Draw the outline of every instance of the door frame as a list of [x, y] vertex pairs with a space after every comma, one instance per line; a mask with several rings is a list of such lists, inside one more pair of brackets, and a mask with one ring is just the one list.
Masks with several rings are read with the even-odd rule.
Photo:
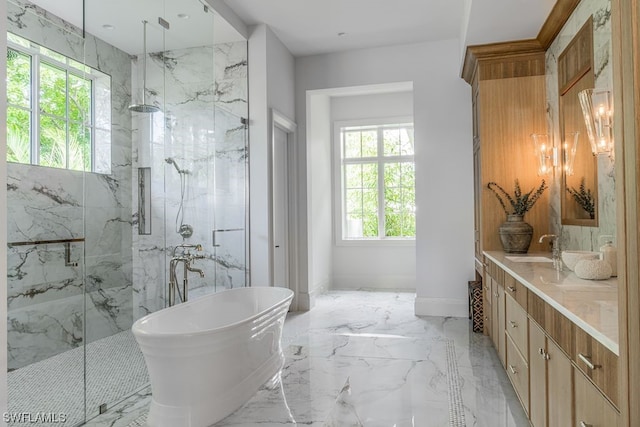
[[298, 243], [299, 230], [298, 207], [298, 172], [297, 159], [298, 155], [297, 138], [297, 124], [275, 108], [271, 108], [270, 113], [269, 179], [269, 271], [270, 285], [274, 286], [274, 182], [274, 173], [273, 169], [276, 127], [285, 132], [287, 136], [286, 148], [287, 168], [288, 173], [287, 178], [288, 220], [288, 279], [289, 288], [295, 293], [290, 307], [291, 311], [298, 311], [299, 276]]

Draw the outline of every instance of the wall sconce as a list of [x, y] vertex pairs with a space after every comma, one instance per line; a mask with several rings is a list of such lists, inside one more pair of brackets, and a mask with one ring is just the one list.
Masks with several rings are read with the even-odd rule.
[[591, 146], [594, 155], [601, 154], [607, 154], [613, 158], [614, 143], [613, 136], [613, 103], [611, 91], [603, 89], [587, 89], [582, 91], [578, 94], [585, 121], [588, 136]]
[[557, 150], [554, 146], [549, 135], [545, 134], [531, 134], [534, 146], [534, 154], [537, 160], [538, 170], [538, 175], [540, 176], [547, 175], [553, 168], [557, 166]]
[[580, 133], [578, 132], [573, 132], [568, 134], [563, 144], [563, 167], [565, 175], [570, 176], [574, 174], [574, 165]]

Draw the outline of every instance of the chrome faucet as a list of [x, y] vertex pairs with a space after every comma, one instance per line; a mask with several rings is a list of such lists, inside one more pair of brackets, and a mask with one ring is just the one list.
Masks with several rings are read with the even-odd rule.
[[562, 271], [562, 267], [561, 252], [560, 247], [559, 236], [554, 234], [545, 234], [540, 237], [539, 244], [543, 242], [546, 237], [552, 239], [552, 257], [554, 268], [558, 271]]
[[[201, 245], [187, 244], [182, 244], [175, 247], [172, 252], [172, 257], [170, 261], [169, 272], [168, 306], [172, 306], [176, 304], [176, 291], [181, 302], [186, 302], [188, 299], [188, 272], [195, 272], [199, 274], [202, 279], [205, 275], [201, 269], [193, 268], [190, 263], [196, 259], [202, 259], [206, 257], [202, 255], [194, 255], [190, 253], [189, 249], [193, 248], [201, 252], [203, 249]], [[177, 265], [181, 263], [183, 264], [183, 276], [182, 291], [181, 293], [177, 283], [177, 275], [176, 273]], [[182, 253], [180, 256], [176, 256], [176, 252], [178, 249], [182, 249]]]

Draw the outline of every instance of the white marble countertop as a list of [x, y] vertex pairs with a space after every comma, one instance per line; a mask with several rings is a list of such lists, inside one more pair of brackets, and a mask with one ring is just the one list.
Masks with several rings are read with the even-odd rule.
[[[555, 271], [552, 262], [515, 262], [507, 259], [508, 254], [500, 251], [484, 251], [486, 256], [501, 267], [538, 296], [614, 353], [619, 356], [618, 321], [618, 294], [616, 277], [601, 281], [584, 280], [579, 278], [565, 267], [562, 272]], [[532, 257], [539, 256], [550, 258], [550, 253], [535, 253], [520, 256]]]

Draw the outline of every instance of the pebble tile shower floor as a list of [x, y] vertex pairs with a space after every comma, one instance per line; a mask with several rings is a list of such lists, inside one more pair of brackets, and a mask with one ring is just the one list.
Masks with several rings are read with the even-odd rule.
[[[147, 385], [149, 381], [144, 360], [132, 333], [128, 330], [88, 344], [86, 348], [86, 358], [87, 374], [85, 380], [85, 348], [79, 347], [8, 373], [8, 390], [9, 412], [14, 413], [28, 412], [32, 413], [41, 412], [64, 414], [67, 420], [66, 425], [72, 426], [84, 420], [84, 383], [86, 379], [86, 400], [88, 417], [98, 415], [98, 407], [104, 403], [112, 404]], [[28, 423], [34, 426], [50, 426], [52, 423]]]

